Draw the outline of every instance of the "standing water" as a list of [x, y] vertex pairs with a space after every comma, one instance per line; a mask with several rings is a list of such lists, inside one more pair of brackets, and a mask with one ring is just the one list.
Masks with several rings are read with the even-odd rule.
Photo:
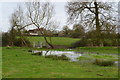
[[[58, 56], [64, 55], [70, 59], [71, 62], [73, 62], [73, 61], [79, 61], [77, 58], [79, 58], [80, 56], [85, 56], [83, 55], [83, 52], [75, 52], [75, 51], [52, 51], [51, 49], [50, 51], [39, 51], [39, 50], [32, 50], [32, 53], [37, 53], [40, 52], [42, 56], [46, 56], [46, 55], [57, 55]], [[101, 54], [101, 55], [96, 53], [91, 53], [91, 56], [92, 54], [97, 54], [97, 55], [95, 55], [96, 56], [98, 55], [98, 56], [105, 56]], [[94, 56], [94, 55], [92, 56], [92, 59], [96, 59]], [[116, 64], [118, 64], [118, 61], [115, 61]], [[86, 54], [89, 54], [89, 53], [85, 52]], [[112, 55], [113, 58], [114, 56]], [[89, 56], [91, 57], [90, 55]], [[87, 56], [87, 55], [86, 55]]]
[[42, 54], [43, 56], [48, 55], [55, 55], [60, 56], [64, 54], [64, 55], [70, 59], [70, 61], [78, 61], [78, 59], [77, 58], [83, 55], [82, 54], [81, 52], [69, 51], [40, 51], [36, 50], [31, 52], [35, 53], [42, 52]]

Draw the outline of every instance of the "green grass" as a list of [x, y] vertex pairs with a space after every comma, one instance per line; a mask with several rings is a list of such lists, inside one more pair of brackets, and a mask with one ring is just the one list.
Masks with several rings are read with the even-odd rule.
[[85, 52], [95, 53], [106, 54], [118, 54], [118, 48], [116, 47], [80, 47], [75, 49], [78, 51]]
[[[77, 41], [81, 39], [70, 38], [66, 37], [52, 37], [51, 40], [52, 38], [52, 44], [55, 45], [59, 45], [70, 46], [72, 42], [73, 43]], [[44, 38], [42, 37], [37, 37], [31, 36], [33, 37], [27, 37], [30, 41], [31, 43], [41, 41], [39, 42], [44, 42]], [[48, 41], [50, 38], [48, 37], [47, 37]]]
[[[49, 58], [46, 58], [42, 56], [40, 56], [30, 55], [32, 54], [26, 51], [30, 48], [27, 48], [13, 47], [9, 49], [10, 48], [3, 47], [3, 55], [2, 53], [3, 61], [3, 78], [117, 78], [118, 76], [118, 70], [117, 66], [111, 66], [105, 67], [94, 65], [90, 63], [78, 63], [66, 61], [57, 60], [53, 60]], [[100, 76], [101, 75], [103, 76]]]
[[93, 60], [97, 59], [108, 60], [114, 61], [118, 61], [118, 55], [114, 55], [106, 54], [83, 54], [83, 56], [81, 56], [77, 59], [82, 60], [92, 60], [95, 59]]

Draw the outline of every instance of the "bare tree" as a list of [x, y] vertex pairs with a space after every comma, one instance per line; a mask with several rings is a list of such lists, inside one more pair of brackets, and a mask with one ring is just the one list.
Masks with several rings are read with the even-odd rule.
[[66, 5], [67, 12], [69, 15], [68, 20], [70, 23], [78, 20], [82, 22], [80, 23], [83, 23], [84, 26], [89, 26], [90, 29], [95, 29], [96, 33], [95, 32], [97, 40], [99, 46], [100, 45], [102, 44], [101, 35], [102, 37], [101, 33], [101, 30], [105, 28], [104, 27], [102, 23], [105, 22], [111, 22], [115, 21], [115, 17], [111, 16], [111, 14], [109, 13], [113, 12], [113, 10], [111, 4], [105, 3], [103, 2], [99, 2], [94, 1], [90, 2], [68, 2], [67, 7]]
[[46, 29], [49, 30], [45, 33], [49, 35], [49, 39], [51, 44], [52, 44], [52, 37], [54, 34], [55, 32], [56, 34], [57, 28], [58, 28], [60, 23], [57, 21], [52, 21]]
[[54, 7], [51, 3], [47, 2], [27, 2], [25, 5], [26, 9], [25, 7], [24, 11], [20, 5], [17, 10], [12, 14], [11, 21], [10, 19], [11, 25], [12, 27], [17, 29], [20, 34], [21, 37], [23, 37], [22, 33], [20, 32], [23, 31], [27, 26], [34, 25], [39, 31], [38, 35], [39, 34], [42, 34], [44, 38], [44, 39], [48, 45], [52, 48], [54, 48], [52, 44], [50, 44], [50, 43], [47, 39], [46, 35], [46, 31], [44, 30], [47, 30], [50, 26], [51, 28], [51, 24], [55, 21], [52, 21], [52, 18], [54, 14]]
[[66, 37], [69, 36], [70, 32], [70, 30], [68, 26], [66, 24], [63, 28], [64, 37], [65, 35]]
[[19, 6], [18, 9], [15, 10], [10, 19], [11, 27], [11, 31], [10, 31], [12, 35], [17, 33], [13, 32], [14, 30], [18, 30], [17, 31], [20, 37], [22, 44], [22, 45], [26, 45], [27, 46], [26, 42], [23, 40], [25, 39], [22, 33], [23, 30], [25, 30], [25, 26], [26, 27], [30, 25], [32, 25], [32, 23], [26, 23], [26, 20], [24, 16], [23, 10], [21, 6]]
[[42, 28], [46, 29], [51, 26], [48, 26], [52, 23], [52, 19], [54, 12], [54, 7], [51, 3], [47, 2], [41, 2], [43, 3], [39, 2], [28, 2], [26, 3], [27, 9], [27, 15], [29, 19], [29, 22], [33, 23], [34, 26], [38, 28], [39, 31], [43, 36], [47, 44], [52, 48], [54, 48], [52, 44], [50, 44], [50, 43], [47, 39], [44, 31], [40, 29]]

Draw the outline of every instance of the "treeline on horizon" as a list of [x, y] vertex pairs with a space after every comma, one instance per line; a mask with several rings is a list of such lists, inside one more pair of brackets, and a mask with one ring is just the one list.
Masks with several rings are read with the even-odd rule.
[[[55, 29], [59, 27], [59, 24], [54, 20], [52, 18], [54, 14], [54, 5], [49, 2], [45, 2], [44, 4], [40, 2], [28, 2], [25, 4], [26, 8], [26, 11], [20, 6], [15, 10], [11, 16], [10, 20], [11, 26], [10, 30], [6, 33], [3, 33], [2, 40], [3, 46], [9, 45], [10, 46], [30, 46], [30, 44], [29, 40], [26, 39], [26, 36], [30, 36], [29, 32], [26, 29], [27, 26], [34, 25], [38, 30], [39, 35], [37, 36], [41, 36], [44, 37], [45, 42], [52, 48], [54, 48], [52, 44], [50, 43], [46, 37], [64, 37], [79, 38], [80, 40], [76, 42], [71, 44], [71, 47], [76, 48], [74, 47], [87, 46], [119, 46], [119, 44], [118, 42], [120, 37], [117, 31], [117, 24], [115, 24], [117, 20], [116, 16], [112, 15], [115, 14], [117, 14], [117, 10], [116, 12], [113, 5], [115, 4], [109, 2], [105, 3], [106, 2], [97, 2], [93, 1], [91, 2], [68, 2], [65, 7], [66, 11], [66, 12], [68, 15], [67, 22], [70, 24], [74, 24], [72, 29], [70, 29], [69, 25], [64, 26], [62, 30], [60, 31], [58, 31]], [[19, 36], [19, 38], [16, 37]], [[40, 26], [45, 26], [43, 27]]]

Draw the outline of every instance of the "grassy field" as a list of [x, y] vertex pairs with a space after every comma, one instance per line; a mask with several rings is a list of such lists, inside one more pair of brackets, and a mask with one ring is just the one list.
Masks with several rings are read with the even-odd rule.
[[92, 53], [93, 52], [103, 54], [117, 54], [118, 56], [118, 47], [80, 47], [75, 49], [78, 51], [85, 52], [91, 52]]
[[[28, 50], [30, 48], [25, 48], [15, 47], [9, 48], [3, 47], [3, 56], [2, 54], [3, 60], [3, 78], [117, 78], [118, 76], [118, 70], [117, 66], [110, 66], [106, 67], [95, 65], [91, 63], [79, 63], [66, 61], [54, 60], [46, 58], [42, 56], [39, 56], [31, 55], [30, 51], [29, 53]], [[84, 50], [85, 48], [82, 50]]]
[[[70, 38], [66, 37], [52, 37], [51, 40], [52, 38], [52, 44], [55, 45], [61, 45], [70, 46], [72, 42], [73, 43], [77, 41], [81, 39]], [[39, 42], [44, 42], [44, 38], [42, 37], [35, 37], [31, 36], [33, 37], [27, 37], [30, 41], [31, 43], [41, 41]], [[47, 36], [48, 40], [51, 38], [48, 37]]]

